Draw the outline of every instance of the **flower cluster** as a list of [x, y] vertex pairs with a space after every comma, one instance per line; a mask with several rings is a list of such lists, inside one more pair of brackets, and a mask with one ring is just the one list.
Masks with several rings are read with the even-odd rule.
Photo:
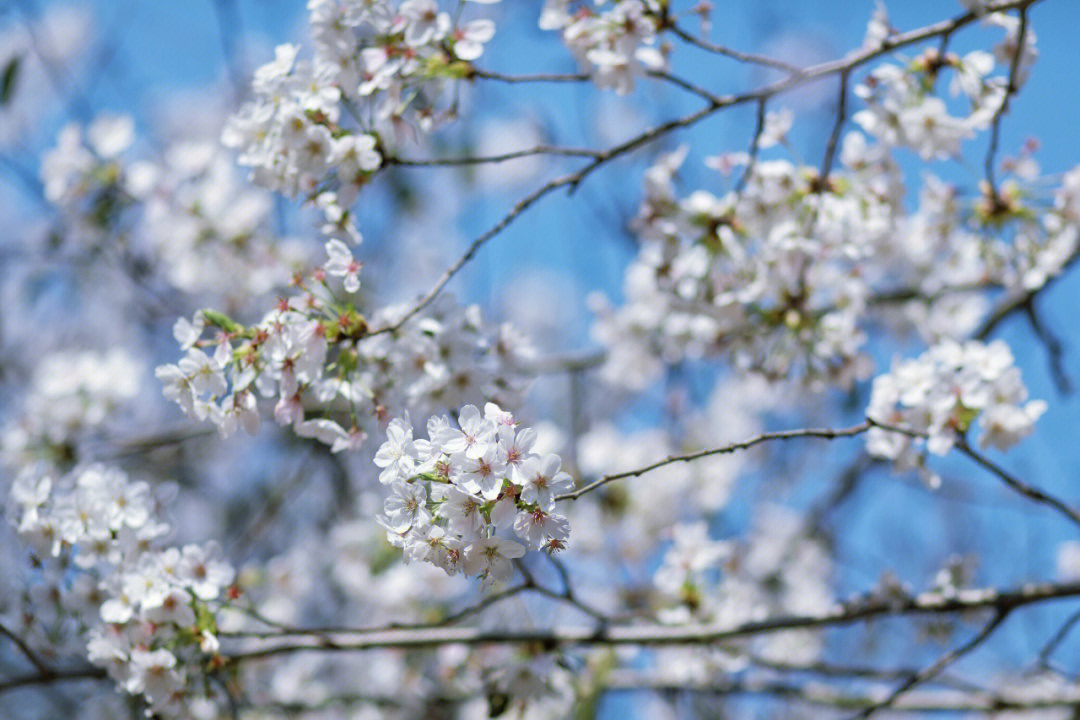
[[904, 430], [911, 434], [873, 427], [868, 435], [867, 446], [871, 454], [893, 460], [905, 467], [919, 466], [919, 449], [923, 444], [933, 454], [944, 455], [976, 422], [981, 430], [979, 444], [1006, 450], [1031, 433], [1035, 422], [1046, 409], [1046, 403], [1040, 400], [1028, 401], [1028, 394], [1008, 346], [999, 340], [986, 344], [972, 340], [963, 344], [946, 340], [934, 346], [917, 358], [895, 362], [890, 372], [875, 378], [867, 414], [873, 421]]
[[218, 650], [216, 608], [235, 574], [231, 566], [218, 558], [214, 544], [162, 548], [162, 542], [170, 527], [157, 518], [150, 488], [146, 482], [131, 482], [120, 470], [92, 465], [57, 478], [31, 470], [20, 475], [11, 488], [19, 535], [33, 550], [37, 562], [51, 558], [60, 569], [49, 585], [59, 595], [77, 595], [77, 601], [60, 599], [60, 605], [84, 610], [75, 620], [86, 632], [89, 661], [104, 668], [128, 693], [144, 697], [156, 716], [168, 718], [190, 717], [189, 702], [205, 695], [201, 669]]
[[[462, 408], [455, 427], [447, 416], [432, 416], [427, 423], [428, 440], [414, 439], [409, 416], [393, 419], [387, 430], [387, 439], [373, 459], [382, 470], [379, 480], [392, 490], [378, 519], [387, 529], [390, 542], [404, 549], [407, 559], [431, 562], [451, 574], [461, 571], [468, 575], [480, 575], [491, 582], [508, 579], [512, 572], [511, 560], [522, 556], [527, 548], [552, 552], [565, 548], [570, 526], [563, 516], [553, 513], [556, 497], [574, 487], [570, 475], [561, 471], [561, 458], [553, 453], [542, 456], [531, 451], [538, 436], [532, 428], [520, 428], [512, 415], [493, 403], [486, 404], [483, 415], [473, 404]], [[523, 543], [496, 534], [511, 529]]]
[[85, 130], [77, 123], [69, 123], [62, 128], [55, 147], [41, 157], [41, 176], [46, 199], [58, 207], [69, 222], [69, 232], [87, 243], [101, 242], [117, 215], [147, 189], [150, 179], [140, 168], [131, 167], [120, 157], [134, 142], [134, 122], [129, 116], [104, 114], [98, 116]]
[[36, 370], [23, 406], [14, 422], [5, 427], [0, 442], [3, 460], [12, 464], [33, 459], [65, 459], [74, 454], [74, 447], [90, 432], [104, 425], [119, 411], [130, 412], [138, 390], [141, 370], [138, 363], [119, 347], [106, 353], [57, 351], [44, 357]]
[[[758, 510], [744, 539], [716, 541], [709, 538], [705, 523], [681, 524], [673, 529], [674, 542], [653, 579], [661, 594], [658, 620], [671, 624], [695, 622], [732, 626], [784, 614], [810, 614], [822, 611], [835, 601], [830, 579], [834, 566], [825, 547], [794, 511], [782, 506], [766, 505]], [[780, 662], [811, 662], [819, 658], [826, 645], [823, 633], [813, 630], [789, 630], [764, 637], [734, 641], [723, 654], [701, 653], [695, 662], [682, 659], [683, 671], [707, 676], [711, 673], [743, 669], [747, 654]]]
[[599, 88], [613, 88], [619, 95], [633, 91], [636, 78], [652, 71], [665, 69], [667, 63], [665, 55], [655, 46], [659, 21], [660, 3], [653, 0], [620, 0], [597, 2], [598, 9], [577, 0], [546, 0], [539, 24], [543, 30], [558, 30], [582, 69], [590, 75]]
[[741, 192], [732, 191], [720, 198], [702, 189], [681, 200], [675, 196], [674, 175], [687, 154], [682, 150], [663, 156], [645, 177], [646, 195], [634, 226], [642, 242], [640, 253], [628, 269], [623, 284], [628, 303], [616, 311], [601, 300], [593, 301], [599, 317], [592, 334], [611, 351], [606, 374], [614, 382], [641, 389], [657, 376], [664, 363], [727, 353], [739, 369], [754, 369], [773, 379], [799, 374], [817, 382], [826, 378], [845, 385], [866, 373], [866, 364], [858, 351], [865, 337], [856, 323], [865, 305], [867, 286], [855, 269], [887, 235], [894, 210], [887, 200], [870, 194], [816, 192], [816, 171], [782, 160], [758, 161]]
[[654, 575], [654, 583], [662, 593], [679, 599], [683, 604], [694, 607], [700, 604], [700, 594], [708, 571], [730, 556], [732, 550], [729, 543], [709, 539], [707, 523], [701, 521], [690, 524], [679, 524], [672, 529], [673, 545], [666, 553], [660, 567]]
[[184, 137], [171, 144], [156, 158], [133, 157], [134, 123], [129, 116], [101, 114], [84, 129], [75, 122], [64, 127], [54, 148], [43, 157], [41, 173], [47, 199], [58, 208], [75, 252], [105, 248], [111, 257], [138, 271], [143, 285], [155, 278], [186, 293], [215, 294], [230, 305], [252, 300], [288, 283], [293, 268], [302, 265], [308, 254], [297, 243], [280, 240], [271, 230], [272, 196], [268, 191], [244, 185], [230, 155], [220, 153], [216, 144], [197, 137]]
[[[914, 71], [891, 64], [879, 66], [854, 91], [868, 106], [854, 115], [853, 120], [869, 134], [888, 146], [905, 146], [917, 152], [923, 160], [945, 159], [959, 156], [962, 141], [974, 137], [976, 130], [984, 130], [1005, 96], [1005, 78], [996, 77], [989, 83], [986, 76], [994, 67], [993, 57], [982, 51], [975, 51], [961, 59], [951, 54], [939, 58], [936, 50], [929, 50], [913, 62]], [[972, 112], [962, 119], [950, 115], [945, 100], [927, 91], [942, 66], [955, 67], [957, 74], [952, 87], [965, 93], [971, 101]]]
[[135, 251], [149, 257], [170, 286], [203, 298], [218, 296], [231, 306], [245, 306], [288, 284], [293, 271], [308, 261], [311, 250], [296, 239], [280, 237], [274, 230], [272, 193], [244, 182], [232, 156], [222, 151], [216, 142], [195, 138], [181, 140], [168, 148], [161, 159], [153, 163], [154, 187], [143, 197], [136, 231]]
[[[291, 425], [300, 436], [314, 438], [332, 447], [334, 452], [360, 448], [366, 436], [392, 416], [405, 412], [430, 413], [440, 408], [453, 407], [478, 396], [505, 401], [515, 399], [523, 385], [522, 362], [532, 354], [529, 346], [506, 326], [492, 330], [484, 326], [477, 306], [459, 307], [446, 295], [432, 304], [421, 318], [411, 320], [394, 332], [369, 333], [368, 321], [352, 303], [337, 300], [327, 278], [340, 276], [345, 287], [358, 287], [358, 264], [346, 245], [335, 239], [327, 242], [328, 261], [308, 279], [299, 281], [300, 293], [283, 300], [258, 323], [246, 327], [219, 313], [207, 310], [177, 322], [173, 332], [186, 354], [177, 364], [157, 367], [156, 376], [163, 382], [165, 396], [178, 404], [190, 417], [215, 423], [224, 437], [241, 427], [253, 434], [259, 426], [257, 395], [275, 399], [274, 416], [280, 425]], [[409, 308], [394, 306], [377, 310], [371, 320], [380, 327], [391, 327]]]
[[[625, 305], [616, 309], [601, 297], [594, 298], [594, 337], [610, 351], [604, 374], [611, 381], [640, 391], [654, 381], [666, 365], [706, 357], [727, 356], [738, 371], [754, 371], [773, 379], [799, 377], [812, 387], [845, 386], [870, 375], [870, 360], [861, 352], [870, 320], [902, 333], [917, 332], [929, 343], [969, 335], [987, 312], [992, 291], [1031, 292], [1062, 271], [1080, 253], [1080, 168], [1056, 178], [1040, 178], [1035, 143], [1026, 142], [1018, 156], [1001, 162], [1005, 174], [995, 188], [985, 182], [971, 195], [927, 172], [913, 209], [904, 200], [908, 191], [893, 149], [907, 145], [927, 159], [958, 156], [961, 140], [988, 126], [1004, 98], [1005, 78], [992, 75], [996, 57], [978, 50], [962, 58], [929, 52], [907, 66], [885, 65], [874, 70], [858, 93], [869, 105], [854, 116], [867, 132], [848, 132], [838, 146], [837, 164], [824, 179], [817, 168], [770, 156], [783, 151], [792, 116], [784, 110], [767, 112], [757, 143], [760, 158], [741, 152], [705, 158], [705, 165], [727, 176], [742, 165], [740, 180], [721, 196], [702, 188], [680, 198], [674, 182], [688, 154], [685, 147], [662, 155], [644, 177], [644, 198], [633, 226], [641, 249], [624, 276]], [[933, 78], [946, 66], [956, 70], [952, 88], [969, 99], [973, 110], [964, 118], [947, 118], [945, 101], [933, 94]]]
[[[1008, 78], [1001, 76], [989, 77], [996, 67], [995, 59], [1008, 66], [1014, 57], [1019, 30], [1018, 20], [1003, 13], [994, 13], [987, 16], [986, 22], [1006, 28], [1006, 38], [990, 53], [978, 49], [961, 57], [953, 53], [943, 53], [936, 49], [928, 49], [904, 67], [888, 64], [877, 67], [855, 90], [855, 94], [868, 105], [851, 118], [867, 132], [888, 146], [905, 146], [917, 152], [923, 160], [947, 159], [959, 155], [962, 141], [974, 137], [977, 131], [986, 129], [1004, 103], [1008, 92], [1014, 92], [1023, 82], [1037, 55], [1035, 34], [1029, 28], [1026, 32], [1015, 85], [1010, 90]], [[969, 102], [967, 116], [959, 117], [950, 114], [946, 101], [932, 93], [938, 78], [946, 68], [954, 71], [949, 87], [950, 95], [965, 97]]]
[[437, 122], [452, 117], [457, 105], [445, 97], [449, 81], [469, 76], [470, 62], [477, 59], [495, 31], [491, 20], [479, 19], [463, 23], [440, 9], [435, 0], [345, 0], [313, 0], [308, 3], [315, 52], [312, 60], [298, 60], [298, 45], [279, 45], [273, 61], [256, 70], [252, 88], [254, 97], [232, 117], [222, 137], [226, 145], [240, 149], [240, 163], [252, 167], [255, 182], [288, 195], [319, 200], [339, 229], [355, 237], [345, 217], [359, 190], [382, 163], [385, 146], [420, 131], [429, 131]]

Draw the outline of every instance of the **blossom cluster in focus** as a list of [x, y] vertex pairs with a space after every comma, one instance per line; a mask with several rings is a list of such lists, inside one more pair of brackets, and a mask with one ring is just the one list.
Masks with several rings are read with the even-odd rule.
[[482, 413], [473, 404], [462, 408], [455, 426], [447, 416], [433, 416], [427, 423], [428, 440], [415, 438], [407, 415], [392, 421], [387, 430], [387, 438], [374, 459], [382, 469], [379, 480], [391, 490], [380, 519], [392, 544], [404, 548], [407, 559], [428, 561], [453, 574], [460, 570], [469, 575], [481, 575], [491, 581], [508, 579], [512, 573], [511, 561], [530, 549], [554, 552], [565, 548], [570, 526], [564, 517], [553, 512], [557, 496], [574, 488], [570, 475], [561, 471], [561, 458], [554, 454], [540, 455], [532, 451], [538, 436], [532, 428], [521, 428], [510, 413], [489, 402]]

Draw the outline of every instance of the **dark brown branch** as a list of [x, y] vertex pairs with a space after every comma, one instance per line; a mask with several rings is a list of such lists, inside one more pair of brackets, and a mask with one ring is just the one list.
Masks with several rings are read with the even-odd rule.
[[474, 78], [492, 80], [512, 84], [543, 82], [586, 82], [590, 80], [591, 75], [580, 73], [567, 74], [551, 73], [546, 73], [523, 75], [512, 75], [475, 68], [471, 68], [467, 76], [470, 80]]
[[3, 636], [10, 640], [16, 647], [31, 663], [36, 668], [39, 673], [44, 674], [50, 673], [49, 669], [38, 657], [22, 638], [2, 624], [0, 624], [0, 636]]
[[[718, 678], [703, 682], [688, 682], [640, 671], [616, 670], [606, 676], [602, 687], [607, 692], [650, 691], [668, 694], [690, 693], [716, 697], [752, 695], [785, 699], [812, 706], [825, 707], [841, 710], [872, 706], [878, 702], [873, 695], [840, 690], [819, 684], [792, 683], [766, 678]], [[975, 691], [959, 694], [954, 689], [928, 692], [899, 699], [888, 709], [892, 713], [957, 713], [1034, 712], [1040, 710], [1074, 708], [1080, 700], [1080, 694], [1074, 686], [1059, 692], [1042, 696], [1005, 696], [1001, 694]]]
[[1063, 642], [1071, 631], [1080, 620], [1080, 610], [1077, 610], [1063, 623], [1050, 639], [1040, 650], [1038, 657], [1038, 662], [1039, 666], [1044, 667], [1048, 666], [1052, 655]]
[[1070, 395], [1073, 389], [1071, 380], [1064, 367], [1064, 347], [1061, 341], [1046, 325], [1036, 309], [1034, 303], [1035, 297], [1031, 297], [1023, 307], [1026, 316], [1032, 329], [1046, 350], [1051, 376], [1059, 392]]
[[1058, 498], [1021, 480], [972, 448], [966, 439], [961, 438], [957, 444], [962, 453], [966, 455], [982, 467], [992, 473], [1011, 489], [1037, 503], [1050, 507], [1075, 524], [1080, 526], [1080, 511], [1070, 506]]
[[750, 146], [748, 152], [748, 157], [746, 166], [734, 188], [736, 193], [740, 193], [749, 180], [755, 167], [760, 148], [760, 142], [764, 127], [766, 115], [767, 102], [767, 98], [763, 98], [758, 101], [755, 117], [755, 126]]
[[1008, 110], [1011, 98], [1018, 90], [1019, 67], [1025, 47], [1027, 24], [1027, 5], [1021, 5], [1019, 9], [1019, 22], [1016, 49], [1011, 61], [1005, 94], [1000, 105], [995, 112], [991, 124], [991, 132], [987, 152], [984, 163], [985, 178], [988, 185], [987, 190], [990, 199], [996, 202], [997, 192], [995, 177], [995, 157], [998, 147], [1001, 121], [1003, 116]]
[[842, 71], [839, 77], [839, 88], [835, 121], [828, 139], [820, 173], [820, 181], [823, 187], [827, 187], [828, 176], [831, 171], [843, 126], [846, 120], [849, 71]]
[[935, 662], [910, 676], [900, 685], [883, 701], [870, 706], [856, 714], [853, 718], [862, 719], [870, 718], [877, 711], [892, 707], [895, 702], [904, 694], [916, 686], [933, 678], [946, 667], [974, 650], [987, 640], [1006, 618], [1010, 612], [1009, 608], [999, 609], [987, 624], [977, 633], [966, 642], [939, 657]]
[[662, 80], [698, 96], [710, 103], [715, 103], [720, 101], [720, 96], [681, 77], [674, 75], [669, 72], [656, 70], [658, 71], [650, 71], [646, 74], [650, 77]]
[[1070, 255], [1062, 265], [1061, 271], [1049, 278], [1044, 284], [1037, 288], [1008, 296], [999, 303], [974, 333], [972, 337], [979, 340], [986, 340], [998, 326], [1016, 312], [1024, 310], [1029, 302], [1033, 302], [1034, 298], [1043, 292], [1058, 280], [1080, 260], [1080, 247]]
[[785, 615], [738, 624], [692, 624], [677, 626], [650, 624], [622, 624], [593, 627], [557, 627], [532, 629], [490, 630], [473, 627], [442, 627], [423, 629], [390, 629], [312, 637], [283, 634], [273, 639], [245, 643], [222, 654], [232, 663], [304, 651], [360, 651], [376, 648], [429, 648], [455, 643], [470, 645], [505, 645], [540, 644], [546, 647], [598, 645], [707, 645], [794, 629], [809, 630], [843, 626], [878, 618], [913, 614], [936, 615], [992, 610], [1000, 614], [1022, 607], [1058, 599], [1080, 597], [1080, 582], [1053, 584], [1028, 584], [1012, 589], [964, 589], [949, 595], [933, 592], [908, 597], [862, 598], [835, 604], [819, 612], [805, 615]]
[[666, 26], [672, 33], [689, 44], [705, 51], [733, 59], [743, 63], [760, 65], [778, 70], [796, 76], [803, 72], [802, 68], [774, 58], [758, 54], [743, 52], [699, 38], [672, 23]]
[[637, 469], [606, 475], [576, 490], [557, 496], [556, 500], [573, 500], [610, 482], [622, 479], [640, 476], [667, 465], [680, 462], [689, 462], [711, 456], [730, 453], [746, 449], [765, 442], [798, 438], [812, 438], [831, 439], [854, 436], [866, 432], [874, 424], [868, 420], [857, 425], [845, 428], [807, 428], [761, 433], [745, 440], [721, 446], [678, 455], [673, 455]]
[[15, 677], [0, 681], [0, 694], [5, 692], [22, 688], [61, 682], [75, 681], [89, 679], [102, 679], [106, 677], [105, 670], [101, 668], [91, 667], [57, 670], [48, 669], [44, 672]]
[[575, 148], [544, 145], [539, 145], [535, 147], [489, 156], [473, 156], [438, 158], [420, 158], [416, 159], [395, 157], [391, 156], [384, 159], [384, 166], [424, 167], [439, 166], [459, 166], [500, 163], [521, 158], [541, 155], [596, 158], [600, 151], [581, 148]]

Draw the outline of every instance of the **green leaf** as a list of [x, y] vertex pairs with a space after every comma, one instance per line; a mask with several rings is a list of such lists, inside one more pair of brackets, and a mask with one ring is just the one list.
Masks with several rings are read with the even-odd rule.
[[227, 316], [220, 312], [210, 309], [203, 309], [202, 314], [208, 323], [230, 333], [240, 334], [244, 332], [244, 327]]
[[22, 60], [22, 56], [15, 56], [8, 61], [0, 75], [0, 107], [4, 106], [11, 100], [15, 86]]

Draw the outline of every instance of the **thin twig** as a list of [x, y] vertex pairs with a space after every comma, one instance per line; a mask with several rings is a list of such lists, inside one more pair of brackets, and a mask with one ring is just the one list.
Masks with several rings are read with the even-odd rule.
[[1011, 98], [1018, 91], [1018, 83], [1019, 67], [1025, 47], [1027, 23], [1027, 5], [1021, 5], [1019, 9], [1019, 20], [1016, 50], [1011, 61], [1008, 78], [1008, 83], [1001, 103], [995, 112], [991, 124], [991, 132], [987, 152], [984, 163], [985, 178], [988, 185], [988, 194], [992, 201], [996, 201], [997, 195], [995, 176], [995, 157], [998, 147], [1001, 121], [1003, 116], [1008, 110]]
[[840, 72], [836, 117], [832, 130], [828, 139], [819, 178], [823, 188], [827, 186], [828, 175], [831, 171], [843, 126], [846, 120], [849, 71]]
[[686, 42], [703, 50], [749, 64], [754, 64], [772, 68], [797, 76], [803, 72], [802, 68], [774, 58], [758, 54], [743, 52], [699, 38], [672, 23], [666, 26], [675, 35]]
[[756, 163], [760, 148], [760, 142], [764, 127], [766, 115], [767, 101], [766, 97], [758, 100], [755, 118], [755, 126], [750, 146], [748, 152], [748, 157], [746, 166], [742, 174], [734, 187], [734, 191], [738, 194], [743, 190], [752, 175]]
[[693, 83], [683, 78], [666, 71], [656, 70], [647, 72], [647, 76], [662, 80], [678, 87], [702, 98], [711, 103], [719, 102], [721, 97], [707, 89]]
[[531, 148], [487, 156], [474, 156], [435, 158], [414, 158], [386, 157], [383, 162], [384, 166], [424, 167], [439, 166], [459, 166], [500, 163], [521, 158], [540, 155], [562, 156], [595, 158], [600, 151], [583, 148], [560, 147], [547, 145], [539, 145]]
[[853, 720], [864, 720], [872, 716], [875, 712], [891, 707], [899, 697], [919, 684], [933, 678], [946, 667], [972, 651], [980, 645], [996, 630], [1009, 614], [1010, 608], [999, 610], [981, 630], [966, 642], [941, 656], [935, 662], [910, 676], [900, 685], [884, 700], [866, 708], [853, 716]]
[[689, 462], [711, 456], [730, 453], [750, 448], [761, 443], [776, 440], [787, 440], [797, 438], [812, 438], [831, 439], [856, 436], [869, 430], [874, 424], [869, 419], [857, 425], [845, 428], [805, 428], [761, 433], [745, 440], [707, 449], [667, 457], [640, 468], [606, 475], [573, 491], [557, 496], [555, 500], [573, 500], [610, 482], [643, 475], [664, 466], [680, 462]]
[[245, 74], [240, 63], [240, 55], [237, 44], [243, 37], [239, 13], [236, 0], [213, 0], [214, 9], [224, 58], [228, 77], [236, 97], [241, 97], [246, 89]]
[[1064, 641], [1073, 628], [1080, 620], [1080, 610], [1077, 610], [1071, 615], [1040, 650], [1037, 661], [1040, 667], [1047, 667], [1051, 656]]
[[956, 445], [963, 453], [996, 476], [1008, 487], [1035, 502], [1052, 508], [1076, 525], [1080, 526], [1080, 511], [1070, 506], [1058, 498], [1021, 480], [972, 448], [965, 438], [960, 438]]
[[31, 663], [41, 674], [49, 674], [51, 671], [37, 656], [22, 638], [2, 624], [0, 624], [0, 634], [10, 640], [16, 647]]
[[1062, 342], [1046, 325], [1034, 307], [1034, 296], [1023, 307], [1027, 318], [1032, 329], [1045, 347], [1047, 352], [1047, 358], [1052, 378], [1059, 392], [1066, 394], [1071, 394], [1073, 390], [1071, 379], [1065, 369], [1064, 360], [1064, 347]]

